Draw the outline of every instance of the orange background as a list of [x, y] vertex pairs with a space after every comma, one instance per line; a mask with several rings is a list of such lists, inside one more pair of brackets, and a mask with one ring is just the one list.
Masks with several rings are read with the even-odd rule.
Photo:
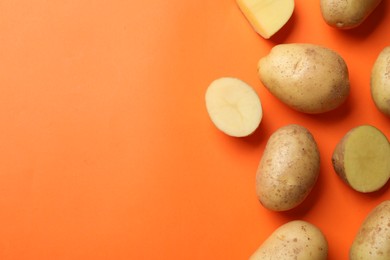
[[[247, 259], [264, 240], [281, 224], [294, 219], [305, 219], [321, 228], [329, 241], [329, 259], [346, 259], [354, 236], [367, 213], [380, 202], [390, 197], [388, 187], [374, 194], [360, 194], [349, 189], [334, 173], [330, 160], [333, 149], [341, 137], [351, 128], [360, 124], [373, 124], [390, 137], [390, 119], [377, 111], [370, 97], [369, 80], [371, 67], [382, 48], [390, 44], [390, 3], [384, 1], [362, 26], [350, 31], [339, 31], [326, 25], [321, 16], [319, 1], [297, 0], [293, 16], [286, 26], [270, 40], [265, 40], [254, 32], [233, 0], [169, 0], [132, 1], [116, 0], [75, 1], [14, 0], [0, 2], [0, 259]], [[350, 67], [351, 94], [347, 102], [335, 111], [320, 115], [306, 115], [292, 110], [275, 99], [262, 85], [256, 74], [257, 62], [277, 43], [303, 42], [324, 45], [338, 51]], [[313, 133], [321, 153], [321, 173], [316, 186], [306, 201], [297, 209], [282, 213], [268, 211], [258, 203], [255, 193], [255, 173], [267, 140], [276, 129], [290, 123], [302, 124]], [[218, 131], [210, 121], [204, 103], [205, 90], [211, 81], [222, 76], [238, 77], [253, 86], [261, 98], [264, 111], [263, 121], [254, 135], [241, 139], [229, 137]]]

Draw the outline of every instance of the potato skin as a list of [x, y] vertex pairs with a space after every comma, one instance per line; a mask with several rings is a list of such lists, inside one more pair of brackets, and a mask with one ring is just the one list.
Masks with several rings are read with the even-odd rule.
[[333, 27], [341, 29], [349, 29], [354, 28], [360, 25], [374, 10], [378, 6], [382, 0], [348, 0], [350, 1], [342, 0], [321, 0], [320, 3], [321, 11], [323, 18], [327, 24]]
[[272, 134], [268, 141], [262, 157], [260, 161], [256, 176], [256, 190], [257, 196], [261, 204], [266, 208], [275, 211], [285, 211], [294, 208], [303, 202], [310, 192], [318, 179], [320, 166], [320, 157], [317, 145], [311, 133], [305, 127], [293, 124], [282, 127]]
[[333, 50], [318, 45], [308, 44], [292, 44], [280, 44], [273, 47], [268, 55], [260, 59], [258, 65], [258, 74], [260, 79], [264, 85], [274, 96], [287, 105], [294, 109], [304, 113], [315, 114], [331, 111], [341, 105], [347, 99], [350, 90], [349, 75], [347, 65], [341, 56]]
[[373, 100], [378, 110], [385, 114], [385, 115], [390, 116], [390, 46], [383, 49], [377, 58], [373, 66], [371, 73], [371, 78], [370, 82], [371, 94]]
[[390, 201], [384, 201], [374, 208], [368, 215], [362, 224], [356, 236], [350, 249], [350, 260], [377, 260], [381, 259], [385, 260], [390, 259]]
[[350, 186], [350, 185], [346, 176], [346, 174], [344, 166], [344, 156], [345, 144], [352, 132], [352, 130], [349, 130], [343, 137], [336, 146], [333, 152], [331, 160], [332, 160], [332, 165], [336, 173], [346, 184]]
[[281, 226], [273, 232], [253, 254], [248, 260], [270, 260], [274, 259], [293, 260], [323, 260], [327, 259], [328, 251], [328, 243], [321, 230], [312, 224], [305, 221], [295, 220], [287, 223]]

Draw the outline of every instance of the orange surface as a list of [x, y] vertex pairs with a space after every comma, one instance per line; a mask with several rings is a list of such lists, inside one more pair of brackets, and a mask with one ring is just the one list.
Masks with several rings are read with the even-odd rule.
[[[373, 124], [390, 137], [390, 119], [377, 111], [370, 97], [369, 86], [370, 70], [379, 52], [390, 43], [390, 3], [385, 0], [363, 25], [351, 31], [339, 31], [326, 25], [321, 16], [318, 1], [297, 0], [294, 15], [286, 26], [270, 40], [264, 40], [253, 31], [233, 0], [195, 1], [162, 0], [140, 1], [106, 0], [85, 1], [12, 0], [0, 2], [0, 145], [0, 259], [95, 259], [247, 259], [272, 231], [285, 222], [295, 219], [307, 220], [321, 228], [329, 241], [329, 259], [347, 259], [349, 247], [361, 222], [371, 209], [390, 195], [388, 187], [374, 194], [359, 194], [346, 187], [334, 173], [330, 161], [334, 146], [349, 129], [360, 124]], [[345, 58], [350, 70], [351, 93], [347, 102], [337, 110], [323, 115], [307, 115], [293, 111], [275, 99], [262, 85], [256, 74], [257, 61], [277, 43], [304, 42], [324, 45], [337, 51]], [[312, 132], [319, 145], [322, 166], [319, 180], [309, 198], [297, 209], [283, 213], [269, 212], [258, 203], [255, 193], [255, 173], [267, 140], [276, 129], [290, 123], [302, 124]], [[204, 102], [205, 90], [211, 81], [222, 76], [239, 77], [253, 86], [261, 98], [265, 114], [260, 127], [254, 135], [241, 139], [226, 136], [215, 128], [208, 117]]]

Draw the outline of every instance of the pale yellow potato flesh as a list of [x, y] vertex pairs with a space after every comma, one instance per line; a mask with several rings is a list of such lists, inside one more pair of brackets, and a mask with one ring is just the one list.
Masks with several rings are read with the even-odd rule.
[[355, 128], [350, 131], [337, 146], [332, 157], [333, 165], [336, 172], [347, 184], [355, 190], [364, 193], [376, 191], [383, 187], [386, 184], [390, 177], [390, 145], [385, 135], [375, 127], [367, 125], [363, 125]]
[[293, 0], [237, 0], [237, 3], [242, 12], [257, 33], [259, 33], [263, 38], [268, 39], [277, 32], [285, 25], [292, 15], [295, 5]]
[[253, 133], [258, 127], [261, 121], [263, 113], [260, 98], [252, 87], [240, 79], [229, 77], [224, 77], [214, 80], [209, 86], [205, 94], [206, 107], [211, 120], [218, 129], [230, 136], [239, 137], [247, 136]]

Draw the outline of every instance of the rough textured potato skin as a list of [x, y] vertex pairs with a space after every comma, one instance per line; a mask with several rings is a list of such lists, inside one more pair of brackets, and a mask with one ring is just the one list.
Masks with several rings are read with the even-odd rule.
[[333, 27], [343, 29], [349, 29], [354, 28], [360, 25], [373, 11], [380, 3], [383, 0], [320, 0], [321, 13], [326, 23]]
[[350, 260], [386, 260], [390, 259], [390, 201], [388, 200], [383, 202], [373, 209], [368, 215], [361, 226], [356, 236], [350, 249]]
[[390, 117], [390, 45], [382, 50], [375, 62], [371, 72], [371, 79], [370, 83], [371, 91], [371, 95], [375, 104], [379, 111], [380, 111]]
[[341, 105], [347, 99], [350, 90], [349, 75], [347, 65], [341, 56], [333, 50], [321, 46], [310, 44], [279, 44], [272, 48], [269, 54], [259, 60], [258, 67], [258, 74], [260, 79], [266, 88], [276, 97], [281, 101], [292, 108], [301, 112], [312, 114], [323, 113], [334, 109]]
[[275, 230], [249, 259], [250, 260], [272, 260], [276, 259], [285, 260], [323, 260], [327, 259], [328, 251], [328, 244], [325, 237], [319, 228], [307, 222], [299, 220], [295, 220], [287, 223]]
[[289, 210], [297, 206], [304, 201], [312, 189], [318, 178], [320, 165], [320, 157], [317, 145], [312, 135], [307, 129], [302, 126], [296, 125], [288, 125], [279, 129], [269, 138], [258, 168], [256, 176], [256, 192], [259, 200], [264, 207], [274, 211], [284, 211]]
[[347, 132], [336, 146], [333, 152], [332, 157], [332, 164], [335, 171], [338, 176], [348, 185], [350, 185], [346, 176], [344, 165], [344, 156], [345, 144], [348, 139], [348, 138], [352, 132], [352, 130], [348, 131], [350, 132]]

